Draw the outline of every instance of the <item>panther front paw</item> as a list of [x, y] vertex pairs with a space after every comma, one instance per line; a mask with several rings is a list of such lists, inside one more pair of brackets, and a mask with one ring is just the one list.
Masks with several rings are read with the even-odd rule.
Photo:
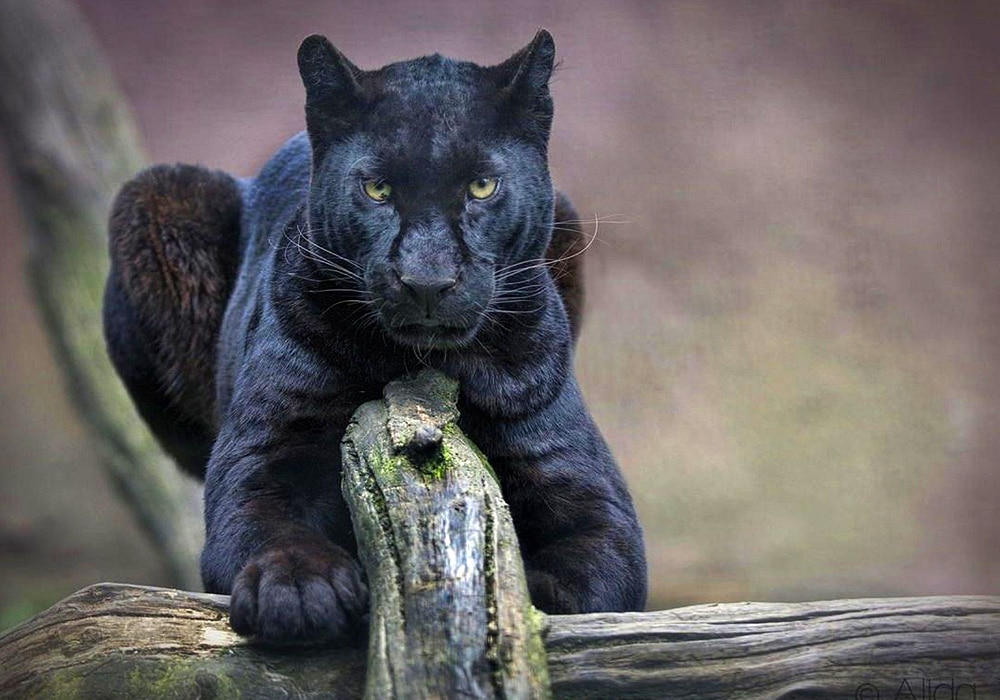
[[554, 576], [549, 572], [538, 569], [527, 568], [526, 576], [530, 597], [533, 605], [540, 610], [549, 614], [572, 614], [581, 612], [580, 606], [570, 591]]
[[252, 637], [261, 644], [282, 646], [286, 645], [359, 642], [363, 637], [368, 601], [368, 593], [359, 564], [342, 548], [325, 543], [296, 543], [269, 547], [251, 559], [236, 578], [231, 589], [230, 624], [238, 634]]

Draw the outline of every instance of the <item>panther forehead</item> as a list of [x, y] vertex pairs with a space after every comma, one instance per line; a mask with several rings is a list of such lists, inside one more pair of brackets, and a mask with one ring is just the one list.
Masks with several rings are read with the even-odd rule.
[[383, 91], [418, 96], [434, 97], [471, 91], [480, 87], [485, 69], [475, 63], [447, 58], [438, 54], [390, 64], [377, 71]]
[[487, 116], [495, 102], [488, 88], [490, 81], [483, 81], [488, 70], [473, 63], [453, 60], [437, 55], [388, 65], [379, 71], [374, 86], [376, 96], [371, 113], [377, 122], [394, 122], [408, 126], [414, 131], [427, 130], [453, 130], [466, 124], [480, 121]]
[[[373, 102], [361, 130], [367, 134], [377, 149], [377, 156], [382, 162], [407, 161], [410, 165], [406, 170], [454, 170], [457, 164], [473, 169], [477, 162], [487, 159], [499, 119], [496, 102], [474, 74], [483, 68], [470, 63], [462, 63], [439, 57], [429, 57], [390, 66], [380, 83], [378, 96]], [[466, 81], [453, 77], [466, 74]]]

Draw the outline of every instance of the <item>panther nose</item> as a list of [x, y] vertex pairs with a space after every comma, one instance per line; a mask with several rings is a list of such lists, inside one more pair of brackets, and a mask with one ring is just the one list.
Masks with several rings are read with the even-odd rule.
[[457, 278], [451, 277], [430, 277], [416, 276], [405, 274], [401, 275], [397, 274], [400, 282], [408, 291], [427, 317], [431, 316], [448, 291], [455, 287], [457, 283]]

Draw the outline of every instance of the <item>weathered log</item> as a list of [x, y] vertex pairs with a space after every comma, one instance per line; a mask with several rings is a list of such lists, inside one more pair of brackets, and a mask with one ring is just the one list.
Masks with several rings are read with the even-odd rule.
[[442, 374], [426, 370], [415, 377], [390, 383], [385, 390], [385, 400], [367, 403], [357, 411], [343, 441], [344, 494], [349, 506], [371, 593], [371, 613], [366, 698], [536, 698], [549, 696], [545, 657], [539, 633], [539, 615], [531, 605], [513, 525], [499, 487], [484, 457], [457, 428], [457, 384]]
[[[934, 686], [940, 686], [936, 699], [1000, 698], [1000, 597], [946, 597], [846, 600], [797, 604], [739, 603], [695, 606], [660, 612], [546, 617], [548, 631], [545, 643], [553, 692], [555, 698], [700, 698], [706, 700], [784, 698], [908, 698], [931, 700]], [[365, 653], [357, 649], [300, 649], [284, 652], [255, 648], [228, 628], [227, 597], [145, 587], [104, 584], [84, 589], [0, 637], [0, 696], [6, 699], [111, 698], [276, 698], [346, 699], [362, 697], [365, 678]]]
[[3, 0], [0, 7], [0, 127], [30, 243], [29, 274], [56, 356], [65, 371], [70, 394], [101, 450], [106, 469], [124, 495], [128, 505], [163, 553], [174, 583], [188, 588], [200, 585], [196, 564], [202, 529], [197, 488], [163, 455], [138, 417], [107, 356], [101, 329], [101, 300], [108, 267], [105, 227], [110, 201], [121, 184], [146, 165], [131, 116], [113, 81], [112, 75], [76, 7], [62, 0]]

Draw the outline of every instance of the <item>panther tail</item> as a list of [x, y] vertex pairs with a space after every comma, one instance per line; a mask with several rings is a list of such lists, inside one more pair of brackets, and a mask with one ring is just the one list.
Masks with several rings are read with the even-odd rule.
[[188, 165], [157, 165], [141, 173], [123, 186], [113, 205], [109, 223], [110, 272], [104, 299], [104, 330], [111, 359], [140, 412], [167, 452], [188, 472], [202, 477], [216, 431], [214, 379], [219, 328], [237, 271], [241, 200], [238, 183], [228, 174]]

